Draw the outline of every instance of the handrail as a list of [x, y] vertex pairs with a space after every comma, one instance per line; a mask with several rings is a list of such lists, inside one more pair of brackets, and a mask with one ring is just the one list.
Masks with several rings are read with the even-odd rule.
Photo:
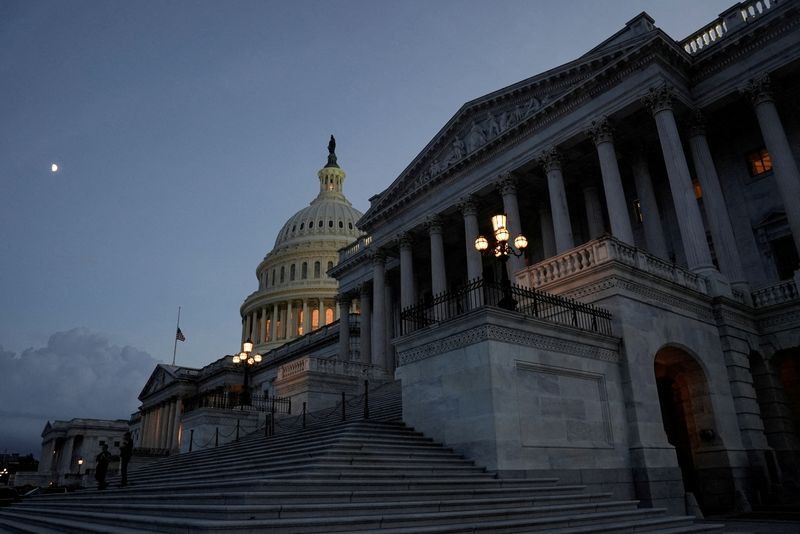
[[569, 326], [588, 331], [611, 335], [611, 315], [609, 311], [592, 305], [581, 303], [575, 300], [514, 284], [505, 285], [477, 278], [458, 288], [435, 295], [432, 299], [407, 307], [401, 311], [401, 327], [403, 336], [423, 328], [454, 319], [472, 310], [488, 306], [509, 309], [537, 319]]

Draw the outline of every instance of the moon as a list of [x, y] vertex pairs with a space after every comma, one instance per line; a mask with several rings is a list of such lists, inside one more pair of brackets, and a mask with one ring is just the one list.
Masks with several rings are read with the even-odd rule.
[[59, 170], [59, 166], [55, 163], [52, 163], [51, 166], [51, 172], [55, 173], [56, 172]]

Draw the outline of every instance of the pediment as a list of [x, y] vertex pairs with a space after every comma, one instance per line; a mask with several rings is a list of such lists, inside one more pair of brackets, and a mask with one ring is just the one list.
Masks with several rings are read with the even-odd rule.
[[371, 206], [359, 222], [359, 227], [367, 232], [372, 222], [387, 206], [400, 202], [435, 185], [443, 175], [450, 173], [486, 150], [519, 137], [532, 123], [563, 107], [563, 102], [572, 93], [580, 91], [594, 78], [620, 59], [656, 36], [667, 39], [674, 47], [674, 42], [653, 26], [651, 17], [642, 13], [627, 24], [625, 28], [576, 60], [537, 75], [464, 104], [393, 183], [379, 195], [373, 198]]
[[141, 400], [163, 389], [176, 380], [175, 374], [169, 367], [159, 363], [154, 370], [140, 394], [138, 398]]

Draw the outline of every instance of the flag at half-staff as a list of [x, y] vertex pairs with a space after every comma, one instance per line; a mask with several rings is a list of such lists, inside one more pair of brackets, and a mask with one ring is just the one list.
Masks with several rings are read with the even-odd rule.
[[185, 342], [186, 340], [186, 338], [182, 332], [180, 328], [177, 328], [176, 335], [176, 340], [179, 341]]

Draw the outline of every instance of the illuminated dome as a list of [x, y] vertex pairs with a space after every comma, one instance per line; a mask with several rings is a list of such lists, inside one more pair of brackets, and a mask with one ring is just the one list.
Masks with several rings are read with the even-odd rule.
[[337, 282], [325, 273], [338, 262], [338, 250], [354, 241], [362, 234], [354, 225], [362, 214], [352, 206], [343, 193], [343, 185], [346, 174], [338, 165], [335, 150], [335, 139], [331, 136], [327, 164], [318, 173], [320, 188], [317, 197], [306, 207], [300, 210], [287, 220], [277, 235], [273, 249], [267, 254], [256, 270], [259, 285], [257, 290], [246, 298], [240, 309], [242, 320], [242, 341], [250, 337], [256, 345], [255, 351], [263, 352], [277, 347], [294, 338], [338, 319], [338, 308], [335, 302]]

